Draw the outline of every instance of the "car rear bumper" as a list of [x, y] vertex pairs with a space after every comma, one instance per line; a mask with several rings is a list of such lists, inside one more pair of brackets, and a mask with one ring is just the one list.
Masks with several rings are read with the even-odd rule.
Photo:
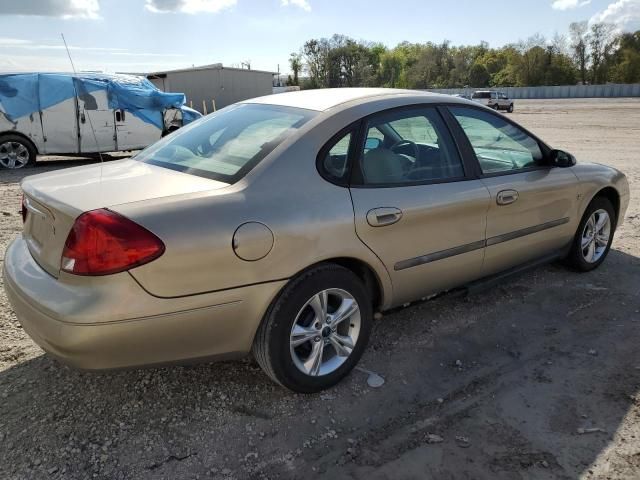
[[20, 322], [31, 338], [45, 350], [65, 363], [78, 368], [97, 370], [177, 363], [206, 359], [237, 357], [249, 353], [256, 330], [268, 306], [286, 281], [281, 281], [187, 297], [167, 299], [154, 297], [143, 290], [128, 273], [92, 278], [63, 275], [58, 280], [45, 272], [35, 261], [29, 252], [25, 241], [19, 236], [6, 251], [3, 274], [5, 290]]

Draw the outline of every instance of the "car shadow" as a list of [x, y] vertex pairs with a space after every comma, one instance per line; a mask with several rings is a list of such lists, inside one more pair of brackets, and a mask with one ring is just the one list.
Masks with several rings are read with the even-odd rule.
[[624, 420], [637, 409], [640, 379], [637, 333], [640, 259], [614, 249], [601, 269], [588, 274], [576, 274], [556, 265], [542, 266], [485, 291], [461, 299], [446, 295], [393, 313], [376, 322], [372, 341], [361, 365], [382, 375], [387, 381], [380, 389], [369, 388], [363, 371], [355, 371], [338, 387], [318, 395], [296, 395], [272, 384], [252, 360], [154, 369], [96, 373], [73, 370], [40, 353], [0, 372], [0, 471], [1, 478], [77, 477], [134, 478], [216, 476], [297, 478], [302, 470], [312, 476], [351, 478], [581, 478], [595, 469], [612, 442], [628, 428]]

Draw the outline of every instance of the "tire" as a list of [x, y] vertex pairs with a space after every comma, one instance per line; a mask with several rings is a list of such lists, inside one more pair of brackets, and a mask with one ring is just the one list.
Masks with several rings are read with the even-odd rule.
[[497, 102], [496, 104], [494, 104], [492, 108], [497, 111], [499, 111], [500, 110], [499, 105]]
[[[595, 197], [587, 208], [581, 220], [574, 238], [573, 243], [567, 261], [570, 266], [576, 270], [582, 272], [588, 272], [600, 266], [605, 259], [609, 252], [614, 235], [616, 222], [616, 213], [610, 201], [604, 197]], [[591, 236], [590, 232], [591, 228], [587, 226], [593, 216], [597, 223], [603, 218], [602, 211], [608, 215], [608, 231], [605, 224], [597, 233], [593, 235], [593, 239], [586, 248], [582, 248], [584, 244]], [[608, 236], [605, 242], [605, 237], [603, 233], [606, 229], [608, 232]], [[591, 254], [591, 245], [593, 245], [593, 257]]]
[[507, 111], [509, 112], [507, 113], [513, 113], [514, 109], [514, 104], [510, 104]]
[[19, 135], [12, 134], [0, 135], [0, 168], [11, 169], [11, 170], [31, 167], [35, 165], [37, 152], [34, 146], [30, 141]]
[[[354, 368], [366, 348], [371, 331], [373, 314], [371, 296], [359, 278], [352, 272], [338, 265], [328, 264], [310, 269], [292, 280], [272, 303], [256, 333], [252, 349], [253, 356], [264, 371], [275, 382], [295, 392], [302, 393], [315, 393], [334, 386]], [[327, 318], [339, 312], [334, 309], [340, 306], [346, 309], [355, 302], [359, 309], [339, 320], [330, 327], [323, 323], [318, 327], [316, 303], [311, 301], [324, 291], [329, 291], [326, 302], [329, 306]], [[337, 355], [337, 349], [332, 342], [336, 341], [334, 335], [340, 335], [342, 339], [350, 337], [353, 347], [348, 355]], [[314, 371], [314, 352], [322, 352], [319, 356], [322, 366]], [[295, 324], [299, 342], [299, 346], [292, 346]], [[351, 299], [343, 298], [343, 303], [338, 303], [338, 299], [347, 294]], [[333, 333], [327, 333], [327, 329], [335, 328], [336, 324], [338, 329]], [[305, 360], [310, 365], [307, 371]]]

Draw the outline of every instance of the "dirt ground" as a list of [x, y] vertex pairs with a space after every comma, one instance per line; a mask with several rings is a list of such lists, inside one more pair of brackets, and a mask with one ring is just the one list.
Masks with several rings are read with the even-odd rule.
[[[606, 263], [594, 273], [576, 274], [556, 264], [542, 267], [470, 296], [449, 295], [387, 314], [375, 323], [372, 341], [360, 365], [385, 377], [381, 388], [369, 388], [366, 373], [357, 370], [336, 388], [315, 396], [296, 395], [273, 385], [252, 361], [100, 374], [74, 371], [49, 358], [23, 333], [0, 287], [0, 478], [106, 478], [121, 479], [174, 478], [491, 479], [640, 479], [640, 107], [640, 100], [518, 101], [513, 117], [555, 146], [569, 150], [581, 160], [611, 164], [628, 174], [633, 199]], [[21, 228], [19, 182], [25, 173], [0, 172], [0, 257]], [[37, 167], [38, 172], [75, 165], [78, 161], [59, 161]]]

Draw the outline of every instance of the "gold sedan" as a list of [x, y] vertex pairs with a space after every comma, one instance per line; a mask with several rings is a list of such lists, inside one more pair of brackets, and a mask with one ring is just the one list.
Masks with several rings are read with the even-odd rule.
[[506, 117], [468, 100], [413, 91], [378, 89], [341, 89], [293, 92], [250, 100], [222, 109], [162, 139], [131, 159], [31, 176], [23, 181], [24, 230], [6, 251], [4, 274], [6, 292], [25, 330], [45, 350], [68, 364], [87, 369], [110, 369], [242, 356], [252, 353], [268, 375], [283, 386], [299, 392], [314, 392], [333, 386], [355, 366], [367, 345], [374, 313], [525, 266], [564, 258], [575, 269], [587, 272], [603, 263], [630, 199], [626, 177], [615, 169], [595, 164], [578, 164], [570, 154], [554, 149]]

